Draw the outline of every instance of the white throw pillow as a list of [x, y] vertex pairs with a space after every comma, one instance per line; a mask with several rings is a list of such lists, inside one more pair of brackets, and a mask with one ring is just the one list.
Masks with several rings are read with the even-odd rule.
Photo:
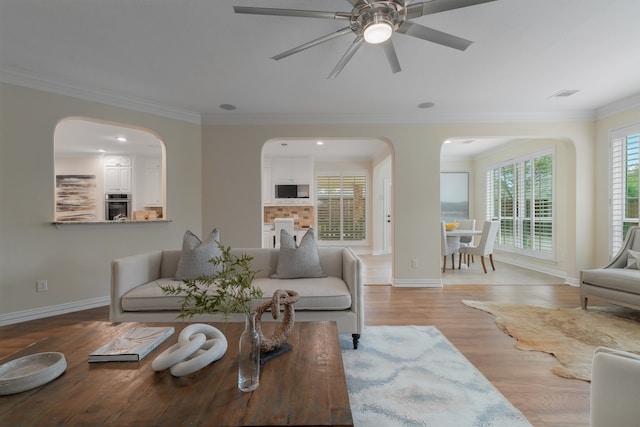
[[627, 265], [625, 268], [632, 269], [636, 269], [640, 270], [640, 252], [627, 249], [628, 254]]
[[315, 239], [313, 229], [309, 229], [301, 240], [300, 245], [296, 248], [296, 243], [293, 237], [285, 230], [281, 230], [280, 243], [280, 248], [276, 273], [270, 278], [279, 279], [310, 278], [326, 277], [322, 269], [317, 248], [317, 244]]
[[203, 275], [210, 276], [221, 270], [222, 266], [213, 264], [210, 260], [215, 257], [221, 255], [221, 251], [218, 246], [220, 238], [217, 228], [214, 229], [204, 242], [187, 229], [183, 238], [182, 250], [175, 278], [178, 280], [188, 280], [195, 279]]

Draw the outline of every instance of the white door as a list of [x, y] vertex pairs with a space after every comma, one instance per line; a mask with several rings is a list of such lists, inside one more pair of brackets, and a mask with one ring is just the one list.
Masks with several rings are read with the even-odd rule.
[[390, 179], [384, 179], [383, 200], [384, 221], [383, 232], [383, 241], [384, 253], [388, 254], [392, 252], [392, 237], [391, 198], [391, 191], [392, 191]]

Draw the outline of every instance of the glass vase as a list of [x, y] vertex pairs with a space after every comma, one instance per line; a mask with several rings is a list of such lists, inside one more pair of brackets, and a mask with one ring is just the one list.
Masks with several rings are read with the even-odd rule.
[[246, 313], [245, 320], [245, 328], [240, 337], [239, 343], [238, 360], [238, 388], [244, 392], [249, 392], [254, 390], [259, 386], [260, 364], [260, 340], [259, 335], [256, 329], [256, 312]]

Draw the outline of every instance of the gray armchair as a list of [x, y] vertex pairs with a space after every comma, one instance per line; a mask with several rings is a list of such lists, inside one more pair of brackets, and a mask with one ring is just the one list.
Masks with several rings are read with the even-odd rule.
[[580, 289], [581, 307], [586, 310], [589, 298], [595, 298], [613, 304], [636, 309], [640, 309], [640, 270], [635, 268], [627, 268], [630, 251], [640, 252], [640, 227], [635, 226], [629, 229], [623, 246], [611, 262], [606, 266], [601, 268], [581, 271], [580, 276]]

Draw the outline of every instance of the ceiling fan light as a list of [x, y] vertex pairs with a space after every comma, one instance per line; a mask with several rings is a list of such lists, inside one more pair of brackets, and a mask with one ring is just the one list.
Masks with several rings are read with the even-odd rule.
[[391, 25], [387, 22], [374, 22], [366, 27], [363, 34], [364, 38], [367, 43], [374, 44], [378, 44], [383, 42], [389, 39], [393, 33], [393, 29]]

